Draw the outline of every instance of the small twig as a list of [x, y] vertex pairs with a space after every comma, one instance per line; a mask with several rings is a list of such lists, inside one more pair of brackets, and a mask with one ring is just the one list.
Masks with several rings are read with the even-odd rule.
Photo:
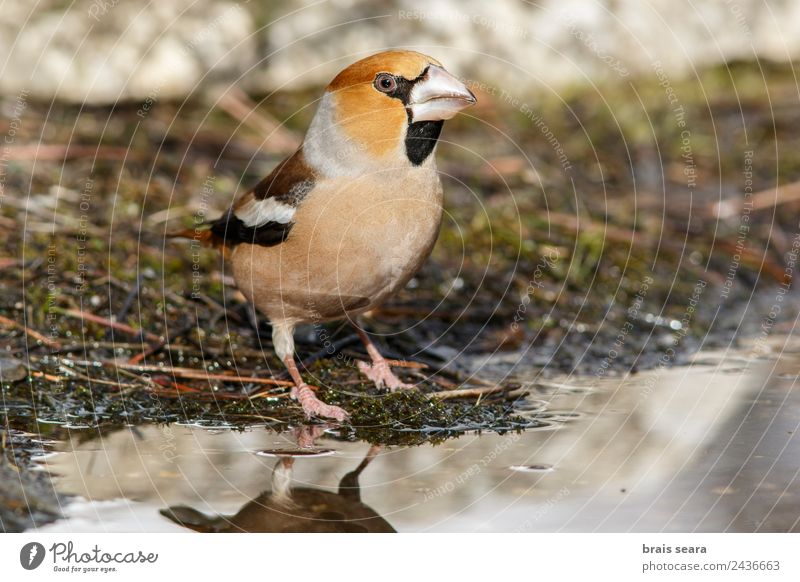
[[0, 270], [3, 270], [7, 268], [12, 266], [16, 266], [20, 261], [18, 259], [10, 257], [0, 257]]
[[[438, 384], [449, 390], [455, 389], [460, 385], [442, 376], [436, 375], [431, 377], [432, 380]], [[426, 378], [425, 375], [419, 374], [420, 377], [424, 379]]]
[[232, 87], [220, 97], [217, 103], [218, 107], [233, 117], [251, 128], [262, 136], [269, 136], [261, 146], [264, 150], [284, 153], [292, 151], [300, 146], [301, 140], [291, 131], [264, 112], [258, 110], [258, 106], [240, 88]]
[[[760, 191], [752, 195], [751, 202], [751, 209], [755, 211], [773, 208], [785, 204], [800, 202], [800, 181], [787, 184], [777, 185], [775, 187]], [[710, 208], [711, 215], [721, 218], [728, 218], [739, 214], [743, 207], [744, 197], [714, 203]]]
[[[264, 398], [289, 397], [290, 393], [285, 391], [280, 393], [276, 393], [266, 388], [261, 388], [250, 394], [246, 394], [245, 397], [249, 399]], [[320, 389], [316, 386], [312, 385], [308, 385], [309, 389], [315, 392]]]
[[167, 339], [162, 339], [157, 343], [151, 346], [147, 349], [131, 357], [128, 361], [129, 364], [138, 364], [146, 358], [156, 354], [164, 349], [167, 344]]
[[[141, 272], [137, 277], [136, 281], [127, 294], [119, 311], [115, 314], [114, 321], [123, 321], [132, 306], [134, 301], [139, 294], [143, 280]], [[106, 333], [106, 339], [113, 339], [113, 332], [110, 328]]]
[[[783, 265], [779, 264], [754, 250], [740, 247], [732, 241], [718, 240], [716, 243], [720, 249], [730, 252], [732, 256], [738, 253], [742, 264], [749, 264], [763, 273], [772, 277], [775, 281], [780, 282], [784, 280], [785, 273], [785, 269]], [[774, 233], [771, 238], [774, 238]]]
[[217, 380], [227, 382], [239, 382], [244, 384], [249, 383], [270, 385], [277, 386], [293, 386], [293, 382], [271, 379], [273, 378], [263, 378], [251, 376], [247, 377], [235, 375], [198, 373], [190, 374], [186, 372], [181, 372], [178, 376], [189, 379], [212, 380]]
[[[160, 386], [170, 387], [179, 392], [185, 392], [198, 393], [203, 392], [202, 390], [183, 384], [166, 379], [158, 379], [154, 379], [154, 383]], [[153, 387], [148, 389], [153, 390]]]
[[29, 144], [10, 147], [8, 154], [10, 159], [15, 160], [31, 159], [40, 160], [62, 160], [76, 157], [100, 159], [120, 160], [139, 156], [125, 147], [103, 146], [90, 146], [70, 144]]
[[529, 394], [531, 389], [523, 387], [511, 390], [506, 394], [506, 400], [513, 400], [518, 399]]
[[89, 347], [99, 349], [111, 349], [116, 350], [120, 349], [135, 350], [141, 349], [141, 343], [110, 342], [102, 341], [96, 341], [89, 340], [84, 343], [74, 343], [61, 346], [60, 351], [61, 353], [66, 354], [78, 351], [85, 351]]
[[472, 388], [452, 390], [431, 393], [428, 395], [442, 400], [456, 398], [472, 397], [474, 396], [481, 397], [490, 394], [504, 391], [506, 388], [502, 386], [495, 385], [483, 388]]
[[[213, 374], [197, 369], [166, 366], [134, 364], [128, 364], [109, 361], [99, 361], [98, 363], [105, 367], [136, 372], [156, 373], [189, 379], [206, 380], [217, 380], [227, 382], [233, 382], [261, 384], [277, 386], [292, 386], [293, 382], [250, 376], [243, 376], [232, 374]], [[91, 367], [97, 363], [86, 361], [74, 361], [75, 365]]]
[[139, 353], [131, 357], [128, 361], [129, 364], [137, 364], [145, 359], [158, 353], [164, 349], [170, 342], [178, 339], [184, 336], [197, 326], [195, 322], [183, 328], [170, 338], [164, 337], [160, 341]]
[[[278, 393], [267, 391], [269, 390], [264, 390], [248, 396], [246, 394], [242, 397], [251, 400], [258, 398], [287, 398], [291, 395], [288, 392]], [[317, 387], [309, 385], [309, 387], [312, 391], [316, 391], [319, 389]]]
[[[154, 382], [159, 385], [171, 388], [177, 393], [188, 393], [200, 395], [209, 396], [216, 398], [234, 400], [242, 400], [249, 399], [248, 395], [204, 390], [196, 388], [180, 383], [168, 380], [163, 381], [155, 378]], [[283, 397], [287, 394], [273, 394], [265, 393], [264, 396], [275, 397]], [[151, 391], [163, 394], [165, 391], [149, 388]]]
[[4, 316], [0, 316], [0, 325], [20, 329], [26, 333], [29, 336], [45, 345], [54, 349], [60, 349], [60, 343], [47, 337], [40, 333], [22, 324]]
[[134, 328], [125, 324], [118, 322], [84, 311], [73, 309], [66, 309], [54, 308], [53, 310], [69, 317], [77, 318], [95, 323], [121, 332], [136, 337], [143, 337], [149, 341], [158, 342], [161, 338], [155, 334]]
[[120, 321], [125, 318], [131, 307], [135, 298], [139, 294], [143, 282], [143, 278], [142, 274], [139, 274], [134, 285], [129, 292], [124, 301], [122, 306], [116, 315], [116, 321]]
[[60, 383], [65, 381], [64, 377], [57, 376], [50, 374], [42, 372], [37, 371], [33, 371], [30, 376], [45, 379], [51, 381]]
[[419, 362], [404, 360], [388, 359], [387, 362], [390, 366], [395, 367], [407, 368], [416, 369], [426, 369], [429, 367], [427, 364]]
[[64, 365], [60, 365], [59, 370], [69, 376], [87, 381], [88, 382], [118, 387], [120, 389], [136, 387], [132, 384], [125, 384], [115, 381], [106, 380], [99, 378], [95, 378], [82, 374], [71, 368]]

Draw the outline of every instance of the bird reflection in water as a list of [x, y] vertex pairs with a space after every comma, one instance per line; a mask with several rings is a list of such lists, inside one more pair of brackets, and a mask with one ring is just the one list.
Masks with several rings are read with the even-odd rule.
[[320, 489], [307, 487], [291, 488], [293, 468], [296, 458], [317, 456], [326, 452], [313, 449], [314, 440], [324, 431], [324, 427], [317, 426], [298, 429], [296, 437], [299, 448], [294, 451], [270, 452], [262, 453], [280, 457], [272, 471], [271, 488], [247, 503], [233, 516], [218, 515], [209, 516], [187, 506], [176, 506], [161, 510], [161, 514], [181, 526], [200, 532], [222, 533], [253, 532], [370, 533], [391, 533], [396, 531], [388, 522], [361, 501], [359, 477], [381, 450], [380, 446], [372, 445], [365, 457], [357, 467], [342, 478], [336, 493]]

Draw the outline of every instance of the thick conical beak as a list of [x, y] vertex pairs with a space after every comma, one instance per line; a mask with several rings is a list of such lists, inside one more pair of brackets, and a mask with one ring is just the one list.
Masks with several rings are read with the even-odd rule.
[[409, 106], [412, 113], [412, 122], [444, 120], [451, 118], [463, 109], [476, 103], [476, 99], [474, 95], [463, 83], [440, 67], [435, 65], [430, 65], [425, 76], [416, 82], [410, 94]]

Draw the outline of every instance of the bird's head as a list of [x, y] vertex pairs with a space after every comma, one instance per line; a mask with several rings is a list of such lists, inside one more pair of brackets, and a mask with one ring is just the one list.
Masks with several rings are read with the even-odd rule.
[[327, 87], [306, 140], [306, 156], [312, 160], [316, 157], [328, 165], [334, 174], [347, 173], [348, 168], [358, 171], [360, 166], [411, 164], [417, 167], [430, 157], [444, 121], [475, 102], [475, 97], [465, 84], [449, 73], [435, 59], [413, 51], [393, 50], [376, 54], [356, 62], [339, 73]]

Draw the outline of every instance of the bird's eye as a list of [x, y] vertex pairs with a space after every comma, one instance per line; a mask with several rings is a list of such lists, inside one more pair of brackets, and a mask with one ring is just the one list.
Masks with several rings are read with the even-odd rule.
[[381, 73], [376, 76], [374, 86], [380, 91], [384, 93], [389, 93], [395, 90], [397, 86], [397, 82], [393, 76], [387, 73]]

